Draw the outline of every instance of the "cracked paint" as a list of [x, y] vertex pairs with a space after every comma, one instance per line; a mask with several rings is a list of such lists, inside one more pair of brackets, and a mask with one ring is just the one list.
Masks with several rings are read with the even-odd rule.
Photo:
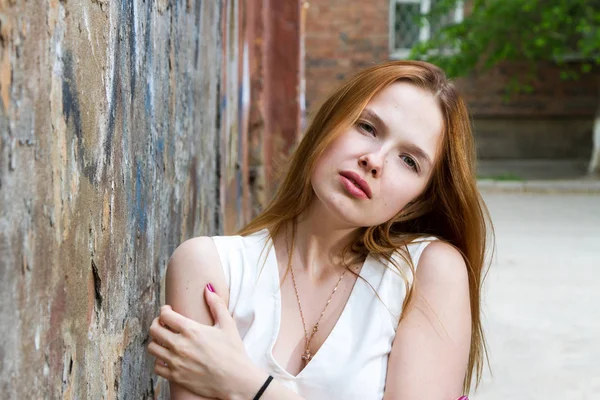
[[[168, 387], [152, 373], [153, 360], [146, 352], [149, 325], [159, 309], [159, 287], [170, 255], [182, 240], [198, 235], [223, 233], [219, 200], [218, 145], [220, 134], [218, 100], [224, 86], [220, 60], [224, 41], [220, 25], [225, 6], [220, 2], [193, 0], [118, 0], [17, 2], [0, 0], [0, 263], [0, 360], [0, 393], [12, 393], [19, 398], [164, 398]], [[226, 7], [238, 7], [235, 0]], [[238, 110], [225, 110], [231, 116]]]

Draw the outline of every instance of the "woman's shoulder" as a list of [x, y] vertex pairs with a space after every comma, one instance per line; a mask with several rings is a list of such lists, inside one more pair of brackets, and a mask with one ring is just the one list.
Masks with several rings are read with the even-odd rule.
[[[182, 243], [176, 248], [171, 257], [169, 263], [169, 269], [184, 269], [188, 272], [200, 272], [199, 269], [205, 270], [217, 269], [222, 270], [228, 262], [228, 259], [238, 253], [243, 252], [243, 248], [247, 246], [252, 237], [248, 236], [230, 235], [217, 235], [213, 236], [200, 236], [188, 239]], [[191, 268], [196, 271], [190, 271]]]
[[440, 283], [450, 285], [468, 285], [468, 273], [465, 259], [460, 251], [454, 246], [446, 241], [436, 240], [424, 248], [420, 257], [419, 265], [417, 271], [417, 276], [422, 280], [434, 280]]
[[212, 236], [211, 238], [220, 256], [223, 264], [233, 260], [237, 263], [242, 262], [252, 262], [261, 253], [268, 243], [270, 238], [268, 229], [264, 229], [253, 233], [242, 236], [238, 235], [226, 236]]
[[398, 249], [392, 257], [403, 264], [407, 264], [407, 256], [413, 267], [414, 272], [424, 269], [432, 274], [446, 274], [460, 275], [466, 271], [464, 258], [459, 250], [451, 244], [443, 240], [433, 236], [429, 236], [416, 239], [407, 244], [405, 248]]
[[434, 236], [424, 236], [413, 240], [406, 245], [406, 247], [411, 256], [417, 255], [420, 256], [427, 246], [434, 242], [441, 242], [438, 238]]
[[423, 253], [428, 246], [432, 243], [441, 241], [437, 237], [431, 236], [422, 236], [407, 243], [393, 252], [392, 258], [395, 262], [403, 264], [412, 264], [414, 268], [416, 268]]
[[171, 257], [171, 261], [177, 262], [181, 259], [188, 259], [193, 258], [204, 259], [218, 257], [220, 253], [222, 254], [228, 250], [234, 250], [235, 247], [242, 247], [251, 246], [255, 243], [264, 242], [267, 232], [264, 230], [246, 236], [234, 235], [225, 235], [199, 236], [188, 239], [178, 246]]
[[203, 293], [204, 288], [210, 283], [218, 294], [222, 295], [227, 304], [229, 299], [226, 279], [222, 270], [218, 252], [211, 238], [206, 236], [202, 236], [189, 239], [180, 244], [173, 253], [168, 263], [165, 279], [165, 296], [166, 304], [170, 304], [176, 311], [190, 318], [197, 320], [203, 316], [206, 311], [203, 306], [203, 302], [198, 301], [199, 294]]
[[434, 237], [427, 237], [410, 242], [406, 246], [395, 251], [392, 257], [392, 263], [388, 262], [383, 276], [388, 289], [381, 292], [386, 304], [398, 321], [404, 310], [404, 301], [410, 287], [417, 281], [420, 287], [435, 287], [438, 295], [450, 295], [447, 293], [466, 287], [468, 292], [467, 270], [463, 259], [459, 251], [449, 243]]
[[218, 251], [212, 236], [199, 236], [186, 240], [177, 247], [171, 256], [168, 265], [168, 270], [177, 269], [184, 269], [188, 270], [191, 268], [195, 269], [218, 268], [220, 263]]

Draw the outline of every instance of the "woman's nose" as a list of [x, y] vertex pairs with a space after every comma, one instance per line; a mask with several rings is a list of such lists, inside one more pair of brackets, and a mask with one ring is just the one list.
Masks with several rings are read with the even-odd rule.
[[359, 164], [361, 168], [374, 177], [379, 177], [382, 172], [382, 166], [383, 162], [382, 157], [378, 157], [373, 155], [365, 155], [359, 158]]

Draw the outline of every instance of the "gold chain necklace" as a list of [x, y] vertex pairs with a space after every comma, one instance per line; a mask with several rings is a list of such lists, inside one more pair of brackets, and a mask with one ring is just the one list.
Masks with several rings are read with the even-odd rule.
[[[346, 272], [346, 268], [342, 273], [335, 286], [320, 315], [309, 336], [309, 335], [306, 329], [306, 325], [301, 304], [296, 282], [294, 273], [292, 263], [291, 261], [295, 243], [294, 237], [292, 240], [292, 250], [289, 256], [288, 267], [291, 272], [294, 287], [297, 300], [302, 321], [305, 335], [305, 353], [301, 356], [306, 365], [311, 360], [314, 355], [310, 350], [310, 343], [314, 336], [318, 330], [319, 324], [327, 308], [331, 301], [333, 296], [337, 290], [340, 283]], [[287, 234], [286, 237], [287, 240]]]

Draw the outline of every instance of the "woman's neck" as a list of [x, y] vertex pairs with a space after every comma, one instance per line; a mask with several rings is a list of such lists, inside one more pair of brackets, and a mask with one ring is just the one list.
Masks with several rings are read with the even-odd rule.
[[286, 248], [285, 255], [289, 256], [288, 251], [293, 248], [292, 262], [296, 270], [301, 269], [313, 280], [318, 281], [332, 274], [337, 274], [345, 268], [344, 262], [349, 263], [356, 255], [349, 251], [342, 259], [344, 249], [356, 239], [356, 235], [359, 228], [344, 225], [332, 219], [331, 215], [317, 205], [313, 205], [296, 220], [295, 235], [293, 231], [294, 227], [291, 222], [281, 232], [281, 242]]

